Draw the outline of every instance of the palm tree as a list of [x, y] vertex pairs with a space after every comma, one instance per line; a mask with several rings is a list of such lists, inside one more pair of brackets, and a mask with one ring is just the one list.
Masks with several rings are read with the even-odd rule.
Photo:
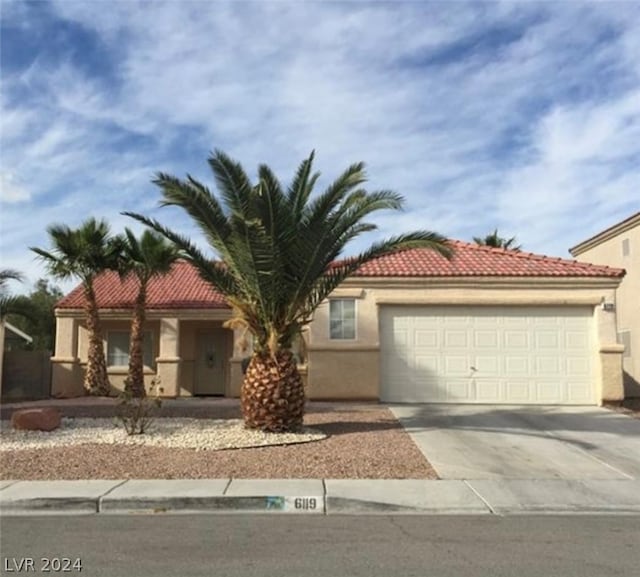
[[130, 392], [134, 397], [144, 397], [146, 393], [144, 385], [143, 332], [146, 313], [146, 300], [148, 283], [155, 276], [160, 276], [168, 273], [180, 254], [174, 245], [168, 243], [163, 236], [150, 230], [145, 230], [138, 239], [130, 229], [126, 228], [123, 240], [123, 272], [133, 275], [137, 279], [138, 291], [131, 325], [128, 376], [125, 385], [125, 390]]
[[0, 322], [4, 322], [7, 315], [14, 314], [28, 318], [32, 318], [35, 311], [28, 298], [21, 296], [15, 296], [7, 294], [7, 282], [11, 280], [22, 281], [24, 276], [18, 271], [11, 269], [0, 270]]
[[111, 236], [109, 226], [106, 221], [89, 218], [76, 229], [72, 229], [65, 225], [52, 225], [47, 229], [53, 248], [49, 251], [34, 247], [30, 247], [45, 263], [51, 275], [59, 279], [79, 278], [83, 286], [85, 301], [85, 314], [89, 339], [88, 360], [84, 383], [85, 388], [90, 395], [109, 395], [110, 389], [106, 367], [103, 339], [94, 286], [94, 278], [102, 272], [116, 267], [121, 249], [121, 243], [115, 238]]
[[483, 237], [473, 237], [474, 242], [479, 245], [516, 251], [516, 252], [521, 250], [521, 245], [515, 245], [516, 241], [516, 237], [512, 237], [508, 239], [499, 236], [497, 227], [493, 232]]
[[125, 213], [162, 234], [176, 245], [204, 279], [225, 296], [233, 315], [227, 326], [247, 329], [253, 335], [254, 349], [241, 390], [241, 404], [246, 427], [272, 431], [295, 431], [302, 426], [305, 400], [304, 387], [291, 351], [292, 342], [311, 321], [314, 311], [343, 281], [368, 261], [397, 250], [421, 247], [432, 249], [446, 256], [452, 254], [445, 238], [433, 232], [422, 231], [398, 236], [375, 243], [358, 255], [337, 261], [347, 243], [362, 233], [375, 230], [375, 225], [364, 221], [370, 214], [383, 209], [401, 209], [403, 202], [402, 196], [388, 190], [368, 192], [362, 187], [366, 180], [363, 163], [352, 164], [321, 194], [312, 199], [311, 194], [320, 173], [312, 173], [314, 153], [301, 163], [290, 186], [285, 191], [269, 166], [259, 165], [257, 184], [253, 184], [240, 164], [218, 150], [208, 159], [220, 193], [214, 194], [203, 184], [189, 176], [183, 180], [160, 172], [154, 181], [163, 192], [162, 206], [175, 205], [187, 212], [222, 262], [211, 261], [190, 239], [154, 220], [134, 213]]

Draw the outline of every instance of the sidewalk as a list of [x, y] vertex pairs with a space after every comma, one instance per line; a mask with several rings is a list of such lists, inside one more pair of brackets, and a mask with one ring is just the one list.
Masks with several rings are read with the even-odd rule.
[[4, 515], [49, 514], [206, 513], [322, 514], [329, 515], [375, 514], [484, 515], [553, 514], [640, 514], [640, 480], [430, 480], [339, 480], [329, 479], [279, 480], [205, 479], [199, 480], [127, 480], [35, 481], [0, 481], [0, 513]]

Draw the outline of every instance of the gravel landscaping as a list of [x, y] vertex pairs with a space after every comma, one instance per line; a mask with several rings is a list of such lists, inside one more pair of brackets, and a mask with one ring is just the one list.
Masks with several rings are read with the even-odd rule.
[[[313, 436], [312, 441], [299, 444], [220, 450], [202, 450], [205, 446], [187, 448], [183, 445], [155, 446], [152, 442], [141, 445], [125, 435], [121, 436], [122, 442], [107, 442], [58, 446], [43, 448], [4, 448], [0, 453], [0, 479], [156, 479], [233, 477], [244, 478], [437, 478], [436, 473], [389, 410], [374, 404], [348, 404], [310, 403], [304, 423], [313, 430], [305, 433]], [[220, 419], [239, 419], [238, 405], [200, 405], [194, 413], [194, 405], [167, 404], [162, 411], [163, 416], [174, 415], [176, 423], [191, 421], [192, 440]], [[92, 407], [85, 405], [81, 407], [58, 407], [66, 418], [108, 417], [111, 406]], [[324, 437], [317, 441], [318, 433]]]
[[214, 450], [231, 449], [310, 442], [326, 438], [327, 434], [307, 427], [298, 433], [268, 433], [244, 428], [242, 420], [166, 418], [155, 419], [146, 432], [139, 435], [127, 435], [122, 426], [113, 419], [97, 418], [67, 418], [63, 419], [60, 428], [51, 432], [15, 430], [4, 424], [0, 433], [0, 451], [9, 451], [83, 445], [92, 444], [150, 446], [172, 448], [189, 448], [199, 450]]

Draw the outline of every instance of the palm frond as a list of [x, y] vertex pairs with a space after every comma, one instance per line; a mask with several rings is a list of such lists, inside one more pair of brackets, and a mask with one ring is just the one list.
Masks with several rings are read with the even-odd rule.
[[198, 269], [200, 276], [213, 285], [224, 295], [232, 308], [234, 321], [253, 333], [258, 351], [288, 346], [310, 320], [315, 307], [342, 282], [366, 262], [392, 251], [419, 246], [436, 250], [445, 255], [450, 255], [444, 237], [425, 231], [397, 237], [374, 245], [357, 257], [331, 264], [340, 257], [348, 243], [363, 233], [375, 230], [375, 223], [366, 221], [369, 216], [380, 210], [401, 210], [403, 202], [402, 196], [390, 190], [367, 192], [363, 185], [367, 181], [363, 163], [352, 164], [317, 197], [311, 196], [320, 173], [313, 172], [314, 152], [300, 164], [291, 183], [285, 191], [270, 167], [263, 165], [258, 166], [258, 181], [254, 186], [240, 164], [217, 149], [208, 159], [217, 187], [216, 194], [188, 175], [185, 181], [163, 173], [157, 174], [154, 181], [162, 191], [162, 204], [180, 207], [187, 213], [220, 258], [222, 263], [213, 262], [187, 237], [172, 230], [158, 221], [135, 213], [122, 213], [142, 223], [169, 241]]
[[13, 280], [21, 282], [24, 280], [24, 276], [19, 271], [12, 269], [2, 269], [0, 272], [0, 290], [8, 281]]

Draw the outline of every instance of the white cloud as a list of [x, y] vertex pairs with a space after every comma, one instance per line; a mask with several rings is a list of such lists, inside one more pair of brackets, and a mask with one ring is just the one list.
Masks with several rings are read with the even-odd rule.
[[28, 201], [31, 197], [30, 192], [24, 187], [17, 182], [13, 174], [4, 171], [0, 171], [0, 200], [4, 203], [18, 203]]
[[[252, 171], [259, 162], [268, 162], [286, 181], [302, 158], [315, 148], [324, 183], [356, 159], [368, 162], [372, 188], [395, 188], [407, 197], [407, 213], [379, 217], [382, 233], [391, 234], [415, 228], [430, 228], [466, 240], [499, 227], [506, 236], [516, 235], [527, 249], [565, 256], [569, 246], [630, 213], [638, 186], [640, 71], [638, 60], [640, 17], [633, 5], [620, 4], [617, 11], [597, 4], [551, 3], [336, 3], [116, 2], [99, 11], [94, 2], [59, 1], [50, 4], [58, 15], [95, 34], [108, 60], [108, 78], [79, 65], [67, 55], [55, 63], [38, 57], [24, 70], [4, 76], [2, 104], [3, 166], [29, 194], [2, 214], [3, 249], [16, 264], [29, 261], [22, 246], [46, 244], [45, 225], [57, 220], [75, 225], [91, 214], [106, 217], [121, 229], [120, 210], [152, 211], [158, 196], [149, 179], [157, 169], [211, 180], [204, 160], [210, 148], [222, 147]], [[3, 15], [30, 27], [27, 10]], [[8, 97], [27, 93], [28, 99]]]

